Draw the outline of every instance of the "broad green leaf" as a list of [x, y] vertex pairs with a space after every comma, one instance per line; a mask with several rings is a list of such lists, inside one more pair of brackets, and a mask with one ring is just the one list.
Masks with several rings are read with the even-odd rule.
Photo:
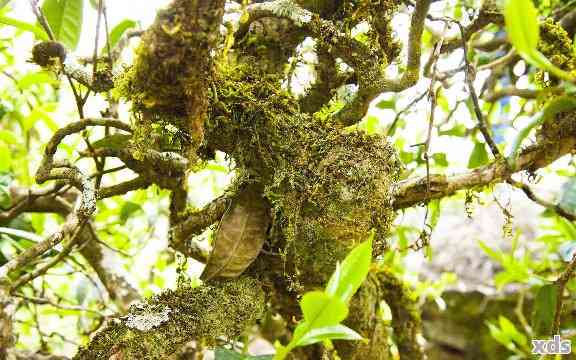
[[1, 9], [8, 5], [11, 0], [0, 0], [0, 9]]
[[354, 248], [346, 257], [340, 266], [330, 278], [326, 288], [326, 294], [339, 298], [342, 302], [347, 303], [361, 285], [367, 276], [372, 259], [372, 244], [375, 234], [373, 230], [368, 239]]
[[339, 298], [327, 294], [321, 291], [313, 291], [305, 294], [300, 302], [300, 306], [302, 310], [304, 318], [304, 322], [308, 324], [310, 330], [312, 329], [335, 325], [345, 319], [348, 314], [348, 309], [346, 303]]
[[304, 346], [309, 345], [320, 342], [326, 340], [361, 340], [364, 338], [355, 331], [343, 325], [339, 324], [339, 325], [332, 326], [314, 329], [307, 332], [298, 342], [296, 346]]
[[468, 168], [471, 169], [476, 168], [485, 164], [488, 163], [489, 159], [484, 143], [478, 143], [480, 142], [476, 143], [471, 154], [470, 159], [469, 157]]
[[18, 138], [12, 131], [0, 129], [0, 141], [4, 142], [5, 144], [12, 145], [16, 144], [20, 141]]
[[539, 34], [538, 13], [532, 1], [533, 0], [507, 0], [505, 4], [504, 13], [507, 33], [510, 40], [519, 53], [530, 53], [536, 50], [539, 39]]
[[3, 185], [4, 184], [0, 184], [0, 209], [8, 209], [11, 205], [12, 201], [11, 200], [11, 196], [8, 187]]
[[434, 160], [436, 165], [444, 167], [447, 167], [449, 164], [447, 160], [447, 158], [446, 153], [435, 153], [431, 156]]
[[526, 345], [527, 341], [526, 336], [519, 332], [515, 325], [507, 318], [503, 316], [499, 316], [499, 324], [502, 331], [506, 333], [512, 340], [518, 344], [522, 345]]
[[543, 54], [536, 50], [530, 53], [522, 54], [523, 58], [527, 61], [533, 65], [541, 68], [551, 73], [557, 77], [569, 81], [574, 81], [574, 77], [569, 73], [561, 69], [556, 66], [547, 58]]
[[533, 309], [531, 325], [536, 335], [545, 336], [550, 335], [552, 330], [556, 309], [558, 294], [558, 285], [552, 283], [543, 286], [539, 289], [534, 302], [534, 309]]
[[48, 36], [43, 29], [36, 25], [25, 22], [15, 19], [6, 16], [0, 15], [0, 24], [12, 26], [21, 30], [33, 33], [37, 39], [42, 40], [48, 40]]
[[12, 165], [13, 157], [12, 153], [10, 149], [6, 144], [0, 143], [0, 172], [2, 172], [9, 171]]
[[45, 71], [41, 71], [37, 72], [31, 72], [27, 73], [19, 79], [17, 83], [18, 87], [22, 90], [26, 90], [35, 85], [52, 84], [58, 84], [57, 79], [51, 74]]
[[62, 42], [67, 47], [73, 50], [77, 47], [80, 38], [83, 20], [83, 6], [84, 0], [45, 0], [42, 7], [44, 14], [53, 33], [57, 40]]
[[132, 20], [127, 19], [125, 20], [124, 20], [118, 24], [111, 30], [109, 38], [110, 44], [110, 48], [113, 49], [118, 43], [126, 31], [137, 26], [136, 22]]
[[442, 136], [447, 136], [445, 135], [451, 136], [462, 137], [466, 136], [467, 130], [466, 126], [462, 124], [457, 124], [452, 127], [452, 128], [445, 130], [440, 130], [438, 134]]

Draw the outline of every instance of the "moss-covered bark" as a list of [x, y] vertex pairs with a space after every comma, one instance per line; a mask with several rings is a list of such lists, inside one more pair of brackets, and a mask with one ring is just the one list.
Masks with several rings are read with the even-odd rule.
[[264, 185], [266, 198], [273, 204], [276, 225], [280, 236], [271, 240], [270, 246], [285, 255], [284, 260], [287, 277], [296, 289], [323, 285], [335, 267], [336, 261], [343, 259], [351, 247], [363, 240], [371, 228], [376, 228], [375, 254], [380, 255], [385, 249], [385, 239], [394, 215], [389, 191], [399, 172], [400, 165], [391, 146], [384, 137], [370, 136], [360, 132], [346, 133], [299, 111], [295, 100], [282, 92], [278, 78], [241, 67], [237, 67], [226, 73], [222, 72], [213, 97], [215, 101], [206, 125], [206, 141], [214, 148], [230, 154], [247, 176]]
[[181, 288], [175, 291], [167, 291], [153, 298], [146, 303], [132, 306], [128, 316], [111, 320], [107, 326], [97, 334], [87, 347], [80, 350], [74, 359], [163, 359], [178, 350], [180, 346], [193, 339], [210, 345], [220, 338], [225, 339], [236, 338], [253, 325], [262, 316], [265, 302], [264, 293], [256, 279], [240, 278], [233, 281], [203, 286], [195, 289]]
[[138, 123], [135, 141], [143, 146], [150, 145], [150, 135], [155, 126], [162, 128], [167, 124], [175, 125], [185, 136], [182, 140], [183, 149], [189, 149], [192, 157], [202, 140], [204, 121], [208, 104], [207, 91], [210, 85], [213, 69], [213, 51], [217, 47], [224, 8], [224, 0], [175, 0], [166, 10], [160, 10], [152, 27], [145, 32], [136, 54], [136, 60], [130, 70], [118, 83], [118, 93], [133, 102], [134, 110], [140, 115]]

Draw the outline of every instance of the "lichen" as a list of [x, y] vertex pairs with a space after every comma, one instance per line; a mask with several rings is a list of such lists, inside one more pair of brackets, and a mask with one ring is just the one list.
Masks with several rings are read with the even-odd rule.
[[125, 317], [126, 322], [125, 323], [127, 327], [141, 331], [148, 331], [153, 329], [159, 326], [163, 323], [169, 321], [169, 316], [172, 310], [168, 307], [164, 306], [151, 306], [151, 309], [144, 306], [138, 305], [139, 309], [142, 310], [142, 313], [138, 314], [133, 313]]
[[260, 7], [263, 10], [272, 12], [275, 15], [279, 17], [284, 17], [288, 18], [294, 22], [297, 26], [301, 26], [311, 21], [312, 15], [310, 12], [296, 5], [294, 1], [290, 0], [278, 0], [261, 4]]

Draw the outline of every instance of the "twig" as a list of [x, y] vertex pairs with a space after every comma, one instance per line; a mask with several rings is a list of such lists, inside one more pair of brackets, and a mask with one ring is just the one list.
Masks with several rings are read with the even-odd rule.
[[576, 221], [576, 215], [563, 209], [559, 204], [555, 204], [547, 201], [538, 197], [528, 185], [521, 182], [510, 179], [509, 178], [508, 183], [517, 188], [521, 189], [529, 199], [536, 203], [566, 219], [570, 221]]
[[555, 313], [554, 321], [552, 331], [552, 335], [559, 334], [561, 322], [561, 317], [564, 299], [563, 296], [564, 291], [568, 282], [572, 277], [576, 271], [576, 254], [574, 254], [573, 258], [565, 270], [556, 281], [555, 283], [558, 287], [558, 294]]
[[77, 224], [75, 229], [71, 232], [72, 234], [68, 243], [60, 253], [43, 266], [42, 266], [33, 272], [26, 273], [16, 280], [10, 287], [11, 292], [15, 291], [23, 285], [44, 274], [51, 268], [55, 266], [67, 256], [68, 256], [80, 238], [79, 235], [81, 233], [83, 226], [87, 223], [88, 219], [84, 219]]

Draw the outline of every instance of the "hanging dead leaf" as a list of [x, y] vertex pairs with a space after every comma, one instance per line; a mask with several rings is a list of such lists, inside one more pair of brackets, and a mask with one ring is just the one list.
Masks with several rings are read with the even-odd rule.
[[201, 276], [202, 281], [218, 277], [227, 278], [233, 278], [239, 276], [257, 257], [266, 239], [268, 227], [270, 223], [269, 204], [263, 197], [263, 187], [256, 184], [249, 184], [240, 190], [221, 220], [216, 233], [214, 245], [207, 264]]

